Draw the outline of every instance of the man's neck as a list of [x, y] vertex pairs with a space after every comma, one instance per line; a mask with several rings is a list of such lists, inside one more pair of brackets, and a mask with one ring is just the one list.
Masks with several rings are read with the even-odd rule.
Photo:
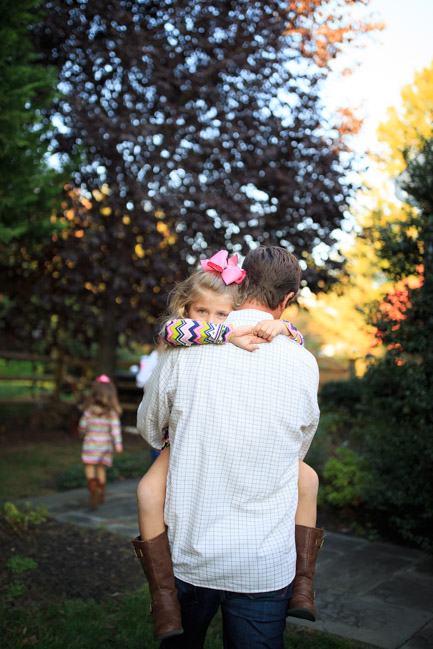
[[239, 310], [252, 309], [262, 311], [271, 314], [274, 319], [280, 318], [281, 314], [281, 310], [279, 309], [272, 310], [266, 305], [253, 301], [247, 300], [237, 309]]

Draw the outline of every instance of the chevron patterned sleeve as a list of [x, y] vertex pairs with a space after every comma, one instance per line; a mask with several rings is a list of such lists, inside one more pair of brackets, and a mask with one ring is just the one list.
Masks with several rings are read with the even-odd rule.
[[292, 339], [296, 342], [302, 346], [304, 346], [304, 338], [302, 334], [291, 322], [285, 320], [281, 320], [286, 327], [288, 332], [288, 337]]
[[173, 319], [166, 323], [162, 332], [162, 337], [166, 343], [172, 346], [189, 346], [197, 344], [224, 344], [229, 341], [229, 337], [233, 330], [232, 325], [218, 324], [205, 322], [189, 319]]

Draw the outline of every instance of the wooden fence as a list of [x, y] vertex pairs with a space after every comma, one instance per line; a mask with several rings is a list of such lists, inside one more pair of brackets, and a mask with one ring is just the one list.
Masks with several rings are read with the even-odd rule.
[[[53, 356], [0, 350], [0, 359], [24, 361], [32, 363], [34, 369], [30, 372], [13, 375], [5, 373], [0, 373], [0, 384], [8, 381], [19, 382], [30, 385], [29, 394], [15, 397], [0, 397], [0, 404], [23, 403], [40, 403], [47, 399], [60, 400], [62, 391], [68, 391], [78, 399], [83, 388], [82, 381], [74, 377], [82, 377], [90, 374], [95, 365], [96, 361], [57, 356]], [[116, 382], [123, 412], [136, 411], [142, 395], [142, 389], [136, 388], [133, 376], [128, 377], [125, 369], [132, 365], [132, 361], [121, 361], [117, 363]], [[318, 358], [320, 373], [320, 385], [329, 381], [346, 380], [356, 375], [356, 361], [361, 359], [351, 359], [347, 361], [340, 361], [336, 359]], [[43, 366], [43, 371], [37, 371], [37, 366]], [[146, 352], [150, 352], [154, 347], [149, 346]], [[41, 387], [46, 389], [41, 393]]]
[[[0, 359], [14, 361], [22, 361], [32, 364], [32, 370], [28, 372], [12, 374], [6, 372], [0, 373], [0, 385], [8, 382], [21, 383], [30, 387], [25, 395], [4, 397], [0, 393], [0, 404], [25, 403], [32, 403], [37, 404], [49, 400], [60, 400], [63, 392], [67, 391], [78, 399], [86, 381], [80, 378], [92, 374], [91, 370], [95, 367], [96, 361], [71, 358], [64, 356], [55, 356], [0, 350]], [[136, 411], [142, 395], [142, 390], [135, 387], [133, 375], [128, 379], [126, 369], [134, 363], [130, 361], [120, 361], [116, 364], [119, 375], [115, 382], [118, 389], [122, 408], [125, 411]]]

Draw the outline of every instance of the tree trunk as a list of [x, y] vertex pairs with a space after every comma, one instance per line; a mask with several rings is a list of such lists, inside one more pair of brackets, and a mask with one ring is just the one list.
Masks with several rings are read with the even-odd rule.
[[113, 379], [116, 367], [116, 356], [118, 335], [115, 328], [114, 305], [115, 304], [111, 303], [106, 306], [103, 323], [99, 332], [99, 343], [96, 368], [97, 375], [106, 374]]

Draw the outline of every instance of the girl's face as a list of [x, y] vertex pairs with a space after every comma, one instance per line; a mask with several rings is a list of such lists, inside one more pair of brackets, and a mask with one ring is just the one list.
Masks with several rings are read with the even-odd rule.
[[224, 322], [229, 314], [233, 309], [233, 302], [231, 298], [223, 296], [211, 290], [208, 290], [201, 293], [197, 299], [193, 302], [191, 304], [188, 311], [188, 317], [192, 319], [215, 323], [220, 323]]

